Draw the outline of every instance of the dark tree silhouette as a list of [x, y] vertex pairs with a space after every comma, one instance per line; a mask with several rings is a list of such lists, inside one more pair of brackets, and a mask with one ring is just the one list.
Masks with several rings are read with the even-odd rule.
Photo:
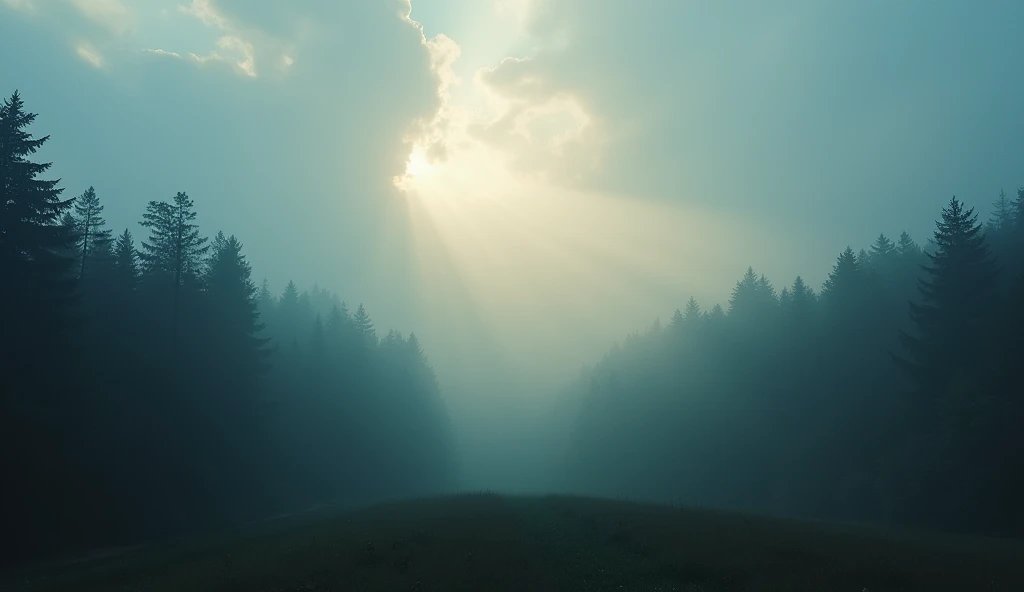
[[209, 249], [207, 238], [202, 236], [195, 221], [197, 214], [192, 201], [186, 193], [178, 192], [171, 202], [150, 201], [141, 225], [151, 230], [149, 242], [143, 241], [140, 255], [145, 271], [152, 278], [164, 284], [169, 280], [172, 299], [172, 343], [177, 344], [180, 321], [181, 294], [184, 283], [198, 278], [203, 257]]
[[[0, 307], [3, 317], [0, 327], [0, 375], [35, 379], [55, 378], [52, 365], [69, 354], [67, 335], [75, 287], [70, 271], [72, 261], [66, 256], [73, 238], [68, 228], [60, 223], [62, 215], [68, 212], [72, 202], [60, 200], [62, 191], [57, 180], [45, 180], [38, 178], [50, 168], [50, 163], [36, 163], [29, 159], [49, 140], [49, 136], [34, 138], [27, 129], [37, 116], [25, 111], [21, 96], [16, 92], [0, 106], [0, 245]], [[15, 382], [5, 395], [27, 395], [26, 386]]]
[[76, 228], [80, 247], [78, 255], [79, 261], [79, 278], [85, 278], [87, 260], [91, 257], [102, 260], [105, 255], [109, 255], [111, 238], [109, 230], [104, 228], [106, 222], [102, 216], [103, 206], [100, 202], [94, 188], [90, 186], [86, 191], [75, 200], [74, 205]]
[[911, 317], [916, 327], [916, 335], [903, 332], [902, 339], [910, 355], [909, 359], [899, 358], [902, 365], [913, 377], [923, 392], [935, 396], [938, 385], [945, 384], [959, 372], [968, 371], [977, 364], [984, 338], [980, 320], [994, 303], [998, 269], [991, 257], [982, 228], [973, 209], [965, 209], [962, 203], [954, 197], [943, 210], [934, 235], [937, 252], [926, 254], [931, 264], [925, 268], [928, 277], [920, 281], [921, 303], [911, 303]]
[[125, 229], [123, 233], [118, 236], [113, 249], [113, 262], [115, 273], [115, 284], [124, 292], [131, 292], [135, 290], [139, 279], [138, 254], [134, 245], [134, 240], [129, 230]]

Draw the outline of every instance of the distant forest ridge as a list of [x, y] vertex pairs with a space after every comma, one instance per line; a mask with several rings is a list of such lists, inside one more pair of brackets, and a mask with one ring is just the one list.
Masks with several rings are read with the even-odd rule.
[[572, 391], [582, 405], [567, 462], [566, 482], [576, 489], [610, 495], [638, 496], [806, 517], [895, 523], [961, 531], [1020, 536], [1024, 532], [1024, 311], [1024, 188], [1012, 199], [1001, 191], [986, 225], [955, 196], [942, 211], [925, 251], [905, 232], [895, 240], [880, 234], [867, 250], [843, 249], [819, 293], [798, 277], [780, 289], [752, 268], [736, 283], [727, 306], [703, 309], [692, 297], [665, 327], [659, 323], [630, 337], [584, 375]]
[[101, 196], [91, 187], [69, 200], [55, 180], [44, 180], [50, 164], [33, 162], [33, 155], [48, 139], [28, 132], [35, 119], [16, 92], [0, 106], [0, 373], [4, 384], [0, 392], [0, 498], [6, 562], [77, 547], [119, 544], [161, 535], [205, 529], [329, 501], [357, 501], [451, 490], [455, 476], [452, 434], [437, 382], [416, 337], [392, 331], [379, 336], [363, 304], [352, 311], [324, 290], [301, 291], [292, 283], [276, 298], [254, 284], [241, 240], [219, 231], [211, 238], [200, 229], [193, 200], [184, 192], [146, 205], [140, 222], [148, 235], [136, 240], [128, 229], [116, 234], [106, 224]]

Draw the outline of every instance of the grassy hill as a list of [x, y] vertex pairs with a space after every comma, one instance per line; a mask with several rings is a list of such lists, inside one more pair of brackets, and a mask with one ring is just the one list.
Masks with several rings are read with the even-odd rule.
[[0, 578], [0, 590], [175, 591], [205, 590], [291, 592], [374, 590], [403, 592], [460, 591], [647, 591], [706, 592], [729, 591], [1024, 591], [1024, 543], [910, 534], [864, 528], [792, 522], [711, 511], [573, 497], [524, 498], [482, 494], [381, 504], [350, 511], [322, 511], [254, 525], [243, 531], [199, 541], [170, 543], [29, 569]]

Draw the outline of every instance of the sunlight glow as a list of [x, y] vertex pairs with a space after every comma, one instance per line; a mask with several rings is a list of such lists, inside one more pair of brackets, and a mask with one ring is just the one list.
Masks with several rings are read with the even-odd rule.
[[[580, 362], [600, 355], [600, 348], [660, 315], [663, 321], [692, 294], [710, 306], [709, 287], [728, 286], [742, 271], [725, 263], [733, 254], [716, 247], [716, 236], [744, 236], [735, 247], [747, 251], [756, 247], [749, 242], [765, 239], [761, 230], [709, 211], [631, 197], [605, 195], [551, 183], [541, 176], [525, 174], [511, 165], [507, 155], [480, 144], [470, 144], [449, 154], [445, 161], [431, 165], [419, 156], [411, 157], [402, 188], [407, 201], [420, 294], [425, 310], [440, 311], [455, 307], [451, 316], [438, 313], [433, 334], [444, 340], [491, 341], [505, 360], [531, 360], [533, 371], [544, 372], [545, 362], [530, 354], [538, 341], [565, 352], [578, 352]], [[552, 373], [567, 362], [556, 357], [551, 360]], [[593, 318], [610, 320], [596, 330]], [[699, 286], [687, 281], [694, 277], [701, 278]]]
[[418, 177], [429, 174], [435, 171], [435, 167], [428, 160], [422, 149], [417, 148], [412, 151], [409, 157], [406, 171], [407, 175], [414, 177]]

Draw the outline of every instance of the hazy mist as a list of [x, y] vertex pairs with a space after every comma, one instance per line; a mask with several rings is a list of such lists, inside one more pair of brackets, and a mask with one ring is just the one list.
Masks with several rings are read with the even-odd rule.
[[[391, 329], [414, 334], [436, 376], [452, 435], [458, 476], [436, 488], [592, 492], [664, 499], [720, 499], [724, 505], [790, 514], [801, 492], [779, 489], [763, 507], [721, 492], [757, 487], [757, 481], [666, 491], [672, 476], [650, 483], [628, 471], [662, 471], [654, 456], [604, 480], [586, 467], [629, 447], [659, 449], [660, 428], [637, 409], [700, 407], [711, 427], [730, 407], [703, 398], [748, 387], [718, 378], [755, 371], [722, 370], [748, 353], [729, 329], [678, 348], [702, 353], [683, 380], [668, 357], [673, 313], [693, 297], [702, 314], [718, 305], [733, 319], [735, 290], [749, 268], [772, 283], [772, 301], [799, 276], [819, 295], [843, 249], [868, 250], [880, 232], [894, 241], [905, 231], [926, 253], [942, 211], [954, 195], [988, 223], [1001, 189], [1013, 200], [1023, 182], [1024, 72], [1020, 67], [1024, 2], [714, 2], [671, 0], [376, 0], [363, 2], [240, 0], [0, 0], [0, 95], [19, 91], [28, 112], [40, 114], [29, 131], [51, 138], [33, 159], [55, 163], [43, 176], [58, 180], [67, 200], [94, 186], [114, 238], [128, 228], [138, 244], [150, 231], [140, 225], [148, 203], [188, 193], [203, 236], [237, 236], [257, 287], [265, 280], [275, 303], [293, 281], [299, 292], [323, 289], [322, 322], [342, 300], [351, 314], [363, 303], [381, 340]], [[880, 338], [852, 337], [872, 352], [865, 392], [901, 392], [909, 387], [888, 354], [899, 351], [898, 330], [911, 331], [908, 311], [920, 258], [877, 280], [887, 287]], [[757, 358], [767, 380], [786, 381], [786, 363]], [[796, 342], [795, 329], [762, 328], [786, 337], [756, 351], [775, 352]], [[637, 406], [592, 403], [618, 386]], [[759, 463], [720, 446], [720, 463]], [[294, 326], [261, 308], [269, 328]], [[303, 348], [309, 339], [304, 324], [293, 340]], [[1001, 256], [1007, 279], [1020, 271]], [[806, 514], [836, 515], [824, 505]], [[285, 338], [268, 334], [285, 352]]]

